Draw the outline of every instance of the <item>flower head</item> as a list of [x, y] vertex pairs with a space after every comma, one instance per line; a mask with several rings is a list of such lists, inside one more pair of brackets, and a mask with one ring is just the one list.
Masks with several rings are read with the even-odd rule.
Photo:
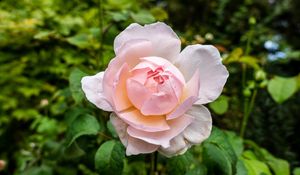
[[211, 116], [207, 108], [202, 105], [213, 101], [220, 95], [228, 76], [228, 72], [221, 62], [221, 58], [217, 49], [210, 45], [194, 45], [188, 46], [181, 51], [181, 43], [178, 37], [170, 27], [163, 23], [158, 22], [153, 24], [142, 26], [135, 23], [129, 26], [115, 38], [114, 44], [115, 58], [113, 58], [104, 72], [100, 72], [93, 76], [87, 76], [82, 79], [82, 88], [88, 100], [97, 106], [97, 107], [106, 111], [112, 111], [110, 119], [126, 149], [126, 155], [134, 155], [142, 153], [149, 153], [157, 151], [168, 157], [184, 153], [188, 148], [195, 144], [199, 144], [210, 135], [212, 124]]

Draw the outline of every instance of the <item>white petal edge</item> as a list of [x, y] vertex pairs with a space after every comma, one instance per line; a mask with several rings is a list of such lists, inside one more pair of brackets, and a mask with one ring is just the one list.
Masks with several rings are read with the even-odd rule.
[[164, 23], [160, 22], [155, 23], [142, 26], [136, 23], [134, 23], [130, 25], [115, 38], [114, 43], [114, 49], [117, 56], [120, 51], [120, 48], [129, 41], [131, 40], [138, 39], [145, 39], [151, 41], [153, 46], [155, 46], [153, 56], [159, 56], [169, 60], [169, 61], [173, 62], [178, 56], [180, 52], [181, 48], [181, 42], [180, 40], [174, 31], [169, 26]]
[[205, 104], [214, 101], [220, 95], [229, 75], [228, 71], [221, 61], [221, 57], [219, 52], [214, 46], [210, 45], [202, 45], [196, 44], [198, 45], [194, 45], [188, 46], [180, 53], [179, 58], [175, 62], [175, 64], [179, 69], [185, 77], [186, 81], [190, 80], [196, 70], [199, 70], [200, 78], [200, 82], [199, 99], [195, 104]]
[[170, 143], [170, 147], [166, 148], [160, 147], [158, 151], [167, 157], [170, 157], [178, 155], [184, 154], [188, 148], [189, 148], [193, 145], [202, 143], [204, 140], [208, 138], [211, 132], [212, 128], [212, 122], [211, 115], [207, 108], [201, 105], [193, 105], [191, 109], [186, 112], [185, 115], [189, 115], [195, 118], [195, 120], [179, 135], [172, 139]]
[[88, 100], [99, 108], [105, 111], [113, 111], [112, 107], [110, 103], [106, 98], [103, 93], [103, 80], [104, 72], [100, 72], [95, 75], [91, 76], [86, 76], [81, 79], [81, 83], [82, 89], [85, 94], [85, 95]]

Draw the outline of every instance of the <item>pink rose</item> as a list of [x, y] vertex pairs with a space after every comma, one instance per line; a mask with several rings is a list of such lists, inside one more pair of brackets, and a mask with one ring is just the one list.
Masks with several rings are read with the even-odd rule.
[[83, 90], [88, 100], [101, 109], [114, 112], [109, 117], [126, 149], [126, 155], [134, 155], [142, 153], [149, 153], [157, 151], [168, 157], [184, 153], [190, 147], [195, 144], [199, 144], [209, 136], [211, 131], [212, 125], [211, 115], [207, 108], [202, 105], [213, 101], [219, 96], [228, 77], [228, 73], [226, 69], [222, 64], [220, 55], [217, 49], [210, 45], [192, 45], [187, 47], [181, 52], [181, 43], [179, 38], [170, 27], [163, 23], [159, 22], [153, 24], [142, 26], [138, 24], [132, 24], [117, 36], [114, 41], [114, 49], [116, 57], [111, 60], [106, 70], [93, 76], [86, 76], [81, 81]]

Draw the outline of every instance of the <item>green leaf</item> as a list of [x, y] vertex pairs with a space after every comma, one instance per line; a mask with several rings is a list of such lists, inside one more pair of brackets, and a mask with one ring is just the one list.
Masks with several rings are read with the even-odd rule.
[[187, 173], [190, 168], [191, 167], [193, 158], [192, 155], [188, 152], [183, 155], [176, 156], [169, 159], [168, 158], [167, 167], [167, 174], [177, 175], [181, 175]]
[[260, 174], [267, 175], [272, 175], [269, 168], [268, 168], [267, 164], [261, 161], [257, 160], [257, 158], [253, 152], [249, 150], [244, 152], [242, 157], [241, 159], [243, 162], [247, 170], [249, 175], [262, 175]]
[[293, 174], [294, 175], [300, 175], [300, 167], [296, 167], [295, 169], [294, 167]]
[[239, 62], [245, 63], [247, 65], [257, 70], [260, 68], [258, 64], [258, 59], [254, 57], [250, 56], [242, 56], [239, 60]]
[[209, 104], [209, 107], [217, 114], [221, 115], [227, 112], [228, 108], [228, 97], [221, 95], [217, 100]]
[[233, 171], [232, 162], [229, 155], [221, 148], [216, 144], [211, 143], [208, 143], [204, 144], [203, 156], [204, 162], [208, 168], [209, 173], [207, 174], [213, 174], [232, 175], [233, 173]]
[[273, 171], [275, 174], [276, 175], [289, 175], [290, 173], [289, 163], [285, 160], [277, 158], [272, 155], [266, 150], [262, 148], [260, 150], [260, 154], [261, 152], [263, 156], [265, 160], [265, 161]]
[[86, 153], [78, 146], [78, 145], [76, 141], [74, 142], [70, 145], [70, 146], [65, 149], [63, 153], [64, 153], [64, 157], [68, 159], [72, 159], [80, 157]]
[[204, 142], [203, 147], [204, 148], [203, 152], [204, 156], [203, 155], [204, 163], [207, 165], [209, 173], [207, 174], [221, 174], [230, 175], [234, 173], [235, 173], [235, 169], [237, 161], [237, 156], [232, 146], [228, 140], [226, 134], [225, 136], [224, 132], [219, 129], [215, 127], [213, 127], [212, 133], [210, 137]]
[[52, 175], [53, 173], [53, 171], [49, 166], [43, 165], [39, 166], [35, 166], [30, 168], [21, 174], [28, 175]]
[[124, 165], [125, 153], [123, 145], [118, 141], [112, 140], [110, 140], [101, 145], [97, 151], [95, 155], [95, 168], [102, 174], [121, 174], [123, 170]]
[[243, 149], [244, 145], [243, 147], [243, 141], [241, 137], [240, 137], [235, 133], [231, 131], [226, 131], [224, 132], [226, 136], [228, 141], [232, 147], [235, 153], [238, 157], [242, 154], [244, 147]]
[[87, 74], [80, 70], [81, 69], [76, 68], [72, 70], [69, 77], [69, 84], [70, 90], [72, 94], [72, 96], [76, 103], [80, 103], [82, 100], [84, 96], [84, 94], [81, 87], [81, 81], [82, 77], [86, 76]]
[[131, 16], [134, 21], [138, 23], [143, 24], [151, 23], [155, 21], [155, 19], [151, 13], [147, 11], [143, 10], [141, 11], [140, 11], [137, 13], [131, 13]]
[[114, 127], [110, 121], [107, 121], [107, 127], [109, 131], [114, 138], [118, 138], [118, 135]]
[[267, 87], [268, 91], [273, 99], [278, 103], [280, 104], [282, 103], [293, 95], [297, 90], [297, 80], [295, 77], [289, 78], [287, 78], [276, 76], [274, 78], [270, 80]]
[[237, 163], [236, 166], [236, 175], [249, 175], [245, 165], [242, 160], [242, 159], [239, 158]]
[[86, 115], [81, 115], [78, 117], [73, 121], [68, 129], [67, 134], [67, 146], [69, 146], [79, 137], [83, 135], [95, 135], [99, 132], [100, 128], [100, 126], [96, 118], [95, 117], [88, 114], [84, 114]]
[[91, 39], [89, 35], [84, 33], [80, 33], [82, 34], [78, 34], [74, 36], [67, 38], [67, 42], [80, 48], [87, 48], [90, 44], [90, 39]]

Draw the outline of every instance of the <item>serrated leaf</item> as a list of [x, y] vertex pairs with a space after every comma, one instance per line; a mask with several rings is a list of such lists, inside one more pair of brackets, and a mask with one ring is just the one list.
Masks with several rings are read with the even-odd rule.
[[209, 104], [209, 107], [217, 114], [221, 115], [227, 112], [228, 108], [228, 97], [221, 95], [217, 100]]
[[282, 103], [292, 96], [297, 90], [297, 80], [295, 77], [289, 78], [287, 78], [276, 76], [274, 78], [270, 80], [268, 84], [267, 89], [273, 99], [278, 103]]
[[123, 145], [118, 141], [112, 140], [111, 140], [102, 144], [97, 151], [95, 155], [95, 167], [98, 171], [99, 173], [104, 174], [109, 174], [107, 175], [114, 174], [121, 174], [123, 170], [124, 165], [125, 153]]
[[72, 96], [76, 103], [77, 103], [81, 102], [84, 96], [84, 94], [81, 88], [81, 81], [82, 77], [86, 76], [87, 74], [80, 70], [81, 69], [76, 68], [72, 70], [69, 77], [69, 84], [70, 90], [72, 94]]
[[84, 114], [86, 115], [81, 115], [78, 117], [73, 121], [68, 129], [67, 134], [67, 146], [69, 146], [79, 137], [83, 135], [95, 135], [99, 132], [100, 128], [100, 126], [96, 118], [95, 117], [88, 114]]

